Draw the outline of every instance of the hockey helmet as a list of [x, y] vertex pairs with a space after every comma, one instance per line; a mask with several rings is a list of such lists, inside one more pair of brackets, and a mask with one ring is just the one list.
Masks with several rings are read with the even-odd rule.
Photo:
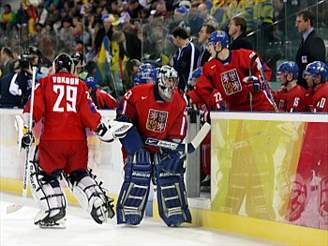
[[74, 70], [74, 63], [72, 59], [68, 54], [64, 53], [60, 53], [54, 60], [53, 64], [56, 72], [57, 73], [60, 71], [68, 71], [66, 72], [72, 73]]
[[223, 48], [227, 48], [229, 43], [229, 39], [227, 33], [225, 31], [219, 30], [220, 31], [215, 31], [211, 33], [208, 39], [208, 43], [214, 45], [217, 43], [220, 43]]
[[178, 81], [178, 74], [176, 70], [174, 68], [167, 65], [163, 65], [158, 71], [157, 74], [157, 78], [159, 93], [163, 100], [169, 102], [172, 100], [172, 96], [175, 88], [176, 88]]
[[319, 82], [324, 82], [328, 80], [328, 65], [321, 61], [315, 61], [307, 65], [304, 71], [304, 75], [306, 76], [317, 77], [320, 75], [321, 77], [321, 81]]
[[92, 76], [88, 77], [87, 76], [85, 83], [86, 81], [86, 85], [89, 87], [87, 88], [96, 89], [96, 85], [97, 85], [96, 79]]
[[278, 68], [278, 74], [283, 74], [281, 73], [287, 74], [291, 73], [292, 74], [294, 79], [297, 79], [298, 77], [299, 72], [299, 68], [297, 64], [295, 62], [291, 61], [285, 61], [287, 62], [283, 62]]
[[142, 64], [139, 66], [139, 70], [138, 73], [134, 79], [134, 83], [137, 84], [144, 84], [150, 82], [155, 82], [156, 80], [156, 69], [149, 63], [144, 63], [146, 64]]

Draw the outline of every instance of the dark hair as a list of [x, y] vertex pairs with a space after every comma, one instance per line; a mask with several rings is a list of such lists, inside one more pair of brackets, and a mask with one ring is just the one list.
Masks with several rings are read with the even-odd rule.
[[209, 34], [210, 34], [215, 31], [215, 30], [214, 26], [213, 26], [209, 24], [205, 24], [202, 26], [206, 27], [206, 33]]
[[232, 19], [234, 22], [236, 26], [240, 26], [240, 31], [243, 33], [245, 33], [247, 29], [247, 24], [245, 19], [239, 16], [235, 16], [237, 17], [233, 17]]
[[3, 47], [2, 50], [2, 52], [9, 56], [9, 57], [13, 58], [13, 54], [12, 50], [8, 47]]
[[138, 68], [141, 64], [141, 62], [137, 59], [132, 59], [130, 60], [131, 66], [138, 66]]
[[185, 39], [189, 38], [189, 36], [186, 30], [182, 27], [177, 27], [173, 30], [172, 34], [174, 38], [181, 37], [179, 38]]
[[10, 4], [6, 4], [5, 3], [4, 8], [8, 8], [11, 12], [12, 10], [12, 8]]
[[300, 12], [296, 15], [299, 17], [302, 16], [304, 20], [304, 21], [308, 21], [308, 20], [310, 21], [310, 25], [313, 26], [314, 18], [314, 16], [312, 12], [308, 10], [305, 10]]

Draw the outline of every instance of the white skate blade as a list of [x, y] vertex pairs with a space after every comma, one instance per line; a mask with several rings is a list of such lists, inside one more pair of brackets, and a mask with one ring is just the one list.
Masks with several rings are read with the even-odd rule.
[[6, 212], [8, 214], [10, 214], [15, 212], [22, 208], [24, 206], [21, 204], [12, 204], [8, 206], [7, 205]]

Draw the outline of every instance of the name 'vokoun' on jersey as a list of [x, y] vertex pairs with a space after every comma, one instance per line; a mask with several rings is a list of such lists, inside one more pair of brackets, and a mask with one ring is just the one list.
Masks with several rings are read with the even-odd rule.
[[[75, 75], [63, 72], [50, 75], [41, 79], [35, 88], [35, 92], [33, 112], [33, 119], [37, 122], [42, 119], [43, 123], [43, 130], [41, 135], [41, 139], [46, 140], [85, 140], [85, 128], [89, 128], [95, 130], [100, 122], [101, 116], [95, 107], [91, 99], [86, 86], [84, 82]], [[30, 112], [30, 101], [24, 106], [24, 112]]]

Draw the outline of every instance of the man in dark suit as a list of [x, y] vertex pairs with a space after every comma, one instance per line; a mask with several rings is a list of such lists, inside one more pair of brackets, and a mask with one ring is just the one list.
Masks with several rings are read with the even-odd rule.
[[316, 34], [313, 27], [314, 17], [310, 11], [306, 10], [299, 13], [296, 18], [296, 27], [298, 32], [302, 34], [302, 40], [296, 55], [296, 62], [300, 69], [298, 81], [299, 84], [306, 88], [308, 88], [306, 81], [302, 77], [304, 69], [305, 69], [306, 65], [314, 61], [321, 61], [325, 62], [325, 46], [323, 40], [319, 37]]
[[229, 23], [228, 29], [228, 33], [232, 40], [229, 46], [230, 51], [231, 50], [237, 50], [242, 48], [246, 49], [253, 50], [252, 44], [251, 43], [247, 38], [246, 36], [247, 24], [244, 18], [240, 17], [241, 16], [236, 16], [231, 19]]
[[211, 33], [215, 31], [215, 29], [212, 25], [208, 24], [204, 24], [198, 34], [198, 42], [200, 46], [200, 54], [198, 58], [197, 64], [197, 68], [200, 67], [201, 67], [209, 60], [210, 56], [210, 54], [208, 50], [207, 49], [207, 44], [208, 38]]

